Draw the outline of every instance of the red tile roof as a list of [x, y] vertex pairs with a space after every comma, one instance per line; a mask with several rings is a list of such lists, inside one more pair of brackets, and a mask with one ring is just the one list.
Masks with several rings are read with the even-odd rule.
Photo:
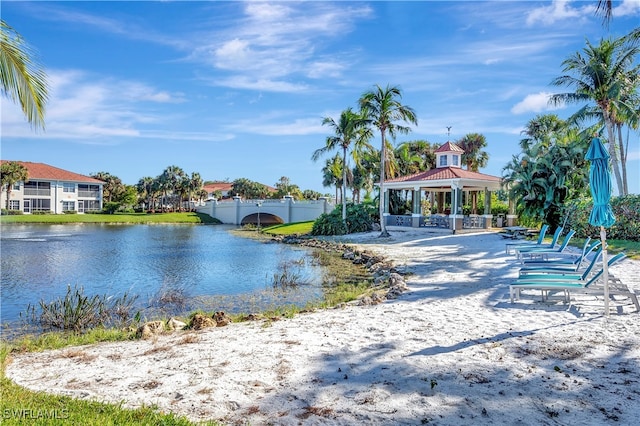
[[457, 145], [449, 141], [439, 147], [435, 152], [437, 153], [446, 152], [457, 152], [464, 153], [464, 150]]
[[[90, 177], [65, 170], [42, 163], [15, 161], [25, 167], [28, 171], [28, 175], [29, 179], [36, 180], [61, 181], [91, 183], [95, 183], [99, 184], [104, 183], [103, 181]], [[8, 160], [0, 160], [2, 164], [10, 161]]]
[[444, 168], [436, 168], [425, 172], [421, 172], [411, 175], [404, 176], [392, 179], [386, 180], [386, 182], [413, 182], [434, 180], [455, 179], [461, 178], [462, 179], [472, 179], [489, 181], [500, 182], [501, 178], [494, 176], [471, 171], [454, 167], [446, 167]]
[[208, 184], [203, 186], [203, 189], [210, 193], [219, 190], [222, 192], [229, 191], [232, 189], [232, 183], [228, 182], [213, 182], [215, 183]]

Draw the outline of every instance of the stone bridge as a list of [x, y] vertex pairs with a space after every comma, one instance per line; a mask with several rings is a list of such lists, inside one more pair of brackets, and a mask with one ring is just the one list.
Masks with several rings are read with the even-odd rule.
[[196, 210], [201, 213], [205, 213], [217, 219], [226, 224], [244, 225], [250, 223], [264, 225], [310, 221], [317, 219], [322, 213], [329, 213], [333, 210], [334, 206], [327, 198], [311, 201], [295, 201], [291, 196], [286, 196], [282, 199], [244, 200], [237, 196], [227, 201], [211, 200], [206, 202], [204, 206], [197, 206]]

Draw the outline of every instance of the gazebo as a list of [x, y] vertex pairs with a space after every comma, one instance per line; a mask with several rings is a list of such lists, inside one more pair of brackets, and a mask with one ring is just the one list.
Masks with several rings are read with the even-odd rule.
[[[386, 180], [383, 185], [384, 217], [386, 226], [437, 227], [451, 229], [454, 233], [458, 230], [469, 228], [485, 229], [491, 227], [492, 218], [491, 209], [491, 192], [501, 189], [501, 178], [485, 174], [461, 169], [461, 158], [464, 151], [454, 143], [447, 142], [436, 150], [436, 168], [428, 171]], [[405, 191], [411, 195], [412, 207], [410, 214], [392, 215], [389, 212], [390, 191], [397, 190]], [[479, 214], [473, 212], [469, 215], [463, 215], [463, 197], [481, 190], [485, 195], [483, 213]], [[422, 202], [423, 192], [429, 201], [429, 206], [435, 207], [436, 212], [432, 214], [431, 211], [423, 213]]]

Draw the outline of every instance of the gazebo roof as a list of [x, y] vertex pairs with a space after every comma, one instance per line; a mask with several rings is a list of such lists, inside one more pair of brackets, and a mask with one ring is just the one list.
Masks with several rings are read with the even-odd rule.
[[463, 149], [457, 145], [449, 141], [446, 142], [446, 143], [442, 145], [435, 151], [436, 153], [447, 152], [455, 152], [464, 153]]
[[453, 187], [463, 188], [469, 190], [481, 190], [485, 189], [494, 190], [500, 189], [501, 185], [501, 178], [494, 176], [462, 169], [457, 167], [442, 167], [423, 172], [387, 180], [383, 183], [386, 189], [414, 189], [421, 188], [434, 190], [439, 188], [449, 190]]

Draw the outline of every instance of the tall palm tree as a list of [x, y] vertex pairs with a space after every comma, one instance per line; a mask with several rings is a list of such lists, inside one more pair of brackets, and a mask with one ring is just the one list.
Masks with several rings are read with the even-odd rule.
[[192, 172], [189, 182], [188, 186], [189, 192], [189, 207], [191, 207], [192, 194], [198, 194], [202, 188], [204, 182], [200, 174], [196, 172]]
[[48, 99], [48, 89], [46, 73], [36, 61], [32, 49], [16, 31], [3, 20], [0, 20], [0, 82], [2, 95], [8, 97], [14, 102], [19, 104], [29, 123], [36, 129], [40, 128], [44, 129], [45, 106]]
[[26, 182], [28, 179], [28, 169], [19, 163], [14, 161], [7, 161], [1, 163], [0, 170], [0, 190], [6, 189], [7, 194], [6, 203], [6, 209], [9, 210], [10, 195], [14, 184], [18, 182]]
[[[462, 137], [462, 138], [455, 142], [464, 151], [461, 159], [462, 163], [466, 165], [467, 170], [478, 172], [480, 168], [485, 167], [487, 164], [489, 156], [487, 152], [482, 150], [487, 146], [485, 135], [477, 133], [469, 133]], [[472, 207], [472, 213], [477, 215], [477, 197], [478, 191], [471, 191]]]
[[322, 169], [323, 179], [323, 187], [328, 187], [335, 186], [336, 190], [335, 197], [337, 203], [337, 200], [345, 196], [339, 197], [339, 194], [342, 194], [342, 181], [343, 171], [342, 160], [339, 154], [336, 154], [335, 156], [325, 161], [325, 165]]
[[484, 135], [476, 133], [469, 133], [454, 143], [464, 150], [462, 157], [462, 161], [470, 171], [478, 172], [480, 168], [485, 167], [488, 161], [488, 154], [483, 150], [487, 145], [486, 139]]
[[362, 150], [370, 147], [368, 140], [371, 135], [370, 129], [366, 126], [367, 122], [361, 113], [356, 113], [350, 108], [346, 108], [341, 114], [337, 122], [331, 117], [325, 117], [322, 122], [323, 125], [327, 125], [332, 128], [334, 134], [326, 138], [324, 147], [316, 150], [312, 156], [312, 160], [317, 161], [320, 156], [325, 153], [338, 148], [342, 149], [342, 212], [342, 218], [346, 223], [346, 202], [348, 165], [347, 156], [349, 150], [353, 144], [352, 156], [357, 165], [362, 151]]
[[152, 196], [153, 198], [153, 191], [154, 179], [151, 177], [142, 177], [135, 186], [141, 198], [146, 199], [147, 210], [154, 210], [152, 205], [153, 201]]
[[[168, 166], [159, 177], [160, 182], [162, 190], [164, 196], [162, 208], [164, 211], [166, 200], [170, 192], [174, 197], [179, 193], [179, 186], [183, 176], [185, 175], [183, 170], [177, 166]], [[175, 200], [172, 203], [172, 207], [175, 211]]]
[[583, 50], [583, 54], [576, 52], [563, 61], [563, 72], [569, 73], [553, 79], [552, 84], [558, 86], [575, 87], [575, 92], [562, 93], [551, 96], [550, 102], [556, 105], [567, 103], [595, 102], [601, 113], [607, 131], [612, 167], [620, 195], [627, 195], [627, 184], [623, 179], [623, 174], [620, 169], [627, 166], [621, 163], [620, 148], [622, 141], [616, 144], [616, 134], [615, 129], [622, 101], [625, 97], [630, 96], [630, 91], [636, 93], [638, 85], [637, 77], [633, 84], [628, 84], [630, 74], [638, 74], [639, 66], [632, 67], [636, 56], [640, 51], [640, 46], [628, 43], [623, 38], [614, 40], [602, 39], [599, 45], [594, 46], [587, 39], [587, 45]]
[[381, 139], [380, 172], [380, 184], [379, 211], [381, 231], [380, 237], [385, 237], [389, 235], [384, 222], [384, 200], [385, 160], [387, 157], [387, 142], [386, 137], [387, 133], [394, 139], [398, 133], [406, 134], [410, 132], [410, 127], [399, 124], [398, 122], [404, 122], [412, 124], [417, 124], [417, 116], [412, 108], [401, 103], [402, 93], [399, 87], [387, 85], [385, 89], [377, 85], [374, 89], [363, 94], [359, 100], [360, 107], [372, 126], [376, 128], [380, 131]]

